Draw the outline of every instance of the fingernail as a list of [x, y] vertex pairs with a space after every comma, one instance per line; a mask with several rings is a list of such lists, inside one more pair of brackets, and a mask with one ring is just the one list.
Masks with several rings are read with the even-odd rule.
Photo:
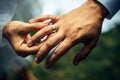
[[45, 63], [45, 68], [48, 69], [51, 67], [50, 65], [46, 64]]
[[42, 58], [38, 57], [40, 58], [36, 57], [34, 61], [37, 63], [40, 63], [42, 60]]
[[31, 23], [34, 22], [34, 19], [32, 19], [28, 21]]
[[36, 62], [34, 63], [39, 63], [38, 60], [37, 56], [34, 61]]
[[49, 24], [51, 21], [51, 19], [47, 19], [49, 20], [46, 20], [42, 23]]
[[27, 43], [28, 46], [31, 47], [33, 45], [32, 40], [29, 40]]
[[45, 63], [45, 68], [48, 69], [50, 67], [46, 64]]
[[74, 65], [78, 65], [79, 62], [74, 62]]
[[73, 64], [76, 65], [78, 65], [80, 61], [81, 60], [75, 60]]

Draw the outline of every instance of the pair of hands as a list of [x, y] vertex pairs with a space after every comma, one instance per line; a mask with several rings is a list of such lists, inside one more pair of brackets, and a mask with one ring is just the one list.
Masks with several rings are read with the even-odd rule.
[[[100, 35], [102, 23], [107, 14], [107, 12], [105, 8], [100, 4], [94, 0], [88, 0], [85, 4], [78, 8], [77, 8], [66, 14], [61, 16], [52, 16], [50, 15], [38, 17], [34, 19], [30, 20], [30, 24], [28, 23], [21, 22], [17, 21], [13, 21], [7, 24], [3, 32], [4, 32], [4, 36], [7, 38], [14, 48], [18, 55], [25, 56], [35, 53], [37, 53], [35, 59], [36, 63], [40, 63], [49, 52], [52, 48], [53, 48], [58, 44], [59, 44], [47, 61], [45, 67], [48, 68], [55, 64], [56, 61], [62, 56], [70, 49], [74, 46], [79, 43], [84, 43], [84, 46], [78, 52], [75, 56], [73, 62], [74, 65], [76, 65], [82, 60], [87, 57], [87, 56], [90, 52], [96, 45]], [[50, 22], [45, 23], [43, 22], [49, 19], [51, 19], [51, 23], [53, 23], [56, 27], [56, 33], [53, 33], [51, 29], [49, 24]], [[45, 36], [47, 35], [48, 36], [46, 40], [42, 41], [40, 44], [36, 45], [34, 44], [37, 42]], [[32, 36], [30, 36], [29, 33], [32, 32], [37, 32]]]

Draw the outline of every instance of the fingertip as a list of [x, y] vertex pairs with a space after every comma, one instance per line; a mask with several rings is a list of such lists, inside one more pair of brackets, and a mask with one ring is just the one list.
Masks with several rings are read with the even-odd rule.
[[48, 69], [52, 66], [51, 61], [51, 59], [49, 58], [46, 63], [45, 66], [46, 69]]
[[51, 56], [47, 61], [45, 65], [45, 68], [48, 69], [52, 67], [56, 62], [58, 58], [58, 56], [56, 59], [56, 55], [52, 54], [54, 55], [51, 55]]
[[76, 57], [73, 59], [73, 63], [75, 66], [79, 64], [79, 62], [76, 58]]
[[55, 61], [47, 61], [45, 65], [45, 68], [48, 69], [49, 69], [53, 66], [55, 66], [53, 65], [57, 62]]
[[34, 61], [36, 62], [34, 63], [41, 63], [42, 59], [43, 61], [44, 56], [41, 55], [40, 57], [39, 53], [37, 53], [37, 55]]
[[32, 47], [33, 44], [32, 43], [28, 43], [27, 45], [28, 47]]
[[34, 23], [35, 21], [35, 19], [31, 19], [30, 18], [29, 23]]
[[74, 58], [73, 61], [73, 63], [75, 66], [79, 64], [81, 60], [85, 59], [81, 57], [83, 56], [80, 55], [80, 53], [77, 53]]
[[75, 61], [77, 60], [73, 61], [73, 63], [75, 66], [79, 64], [79, 61]]
[[45, 68], [48, 69], [51, 67], [50, 65], [46, 64], [45, 63]]
[[36, 57], [34, 61], [36, 63], [40, 63], [37, 57]]
[[30, 47], [33, 45], [32, 39], [31, 41], [30, 39], [27, 43], [27, 46]]

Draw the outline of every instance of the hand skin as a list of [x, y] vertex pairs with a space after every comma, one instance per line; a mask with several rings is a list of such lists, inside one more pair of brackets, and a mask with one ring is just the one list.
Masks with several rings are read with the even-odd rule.
[[[75, 65], [76, 65], [82, 60], [86, 58], [91, 51], [96, 45], [98, 41], [99, 37], [101, 33], [102, 24], [104, 19], [107, 15], [108, 13], [106, 9], [99, 3], [95, 0], [88, 0], [87, 2], [80, 7], [75, 9], [68, 13], [59, 17], [51, 16], [38, 17], [32, 20], [29, 21], [32, 23], [37, 22], [48, 19], [52, 19], [54, 23], [55, 22], [57, 23], [53, 24], [56, 26], [57, 31], [54, 35], [50, 37], [43, 43], [41, 48], [39, 50], [37, 54], [35, 59], [36, 63], [40, 63], [43, 59], [53, 47], [54, 47], [60, 42], [61, 42], [59, 46], [57, 47], [53, 53], [49, 58], [46, 63], [45, 67], [48, 68], [49, 68], [55, 64], [58, 59], [62, 56], [69, 50], [74, 46], [77, 44], [81, 43], [85, 44], [84, 45], [76, 55], [74, 58], [73, 63]], [[37, 40], [39, 40], [37, 39], [45, 34], [40, 34], [45, 32], [45, 28], [43, 29], [42, 29], [36, 34], [32, 37], [33, 42]]]
[[39, 50], [40, 46], [40, 45], [29, 47], [27, 45], [27, 41], [28, 43], [31, 39], [31, 37], [29, 33], [32, 32], [34, 32], [41, 29], [41, 28], [46, 26], [47, 25], [49, 24], [39, 23], [35, 23], [31, 24], [18, 21], [12, 21], [7, 24], [5, 26], [3, 30], [3, 35], [10, 43], [11, 44], [18, 55], [21, 56], [26, 57], [24, 56], [30, 55], [35, 53]]

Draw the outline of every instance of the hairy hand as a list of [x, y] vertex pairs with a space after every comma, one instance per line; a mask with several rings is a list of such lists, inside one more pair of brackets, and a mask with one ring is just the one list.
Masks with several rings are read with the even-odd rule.
[[[70, 49], [74, 46], [79, 43], [83, 43], [84, 45], [76, 55], [74, 58], [73, 63], [75, 65], [76, 65], [82, 60], [87, 57], [87, 56], [90, 52], [96, 45], [98, 40], [101, 33], [101, 29], [102, 23], [107, 14], [107, 12], [105, 8], [100, 4], [94, 0], [88, 0], [85, 4], [78, 8], [66, 14], [59, 17], [51, 16], [38, 17], [30, 21], [32, 23], [37, 22], [51, 18], [55, 24], [54, 25], [56, 26], [57, 32], [47, 39], [39, 50], [36, 57], [35, 61], [38, 63], [42, 61], [44, 57], [48, 54], [49, 51], [53, 48], [59, 43], [60, 43], [54, 51], [53, 53], [47, 61], [46, 66], [46, 68], [50, 68], [53, 64], [54, 65], [57, 60], [62, 56]], [[49, 34], [52, 33], [51, 29], [45, 28], [35, 34], [32, 38], [33, 42], [34, 42], [40, 38], [41, 36], [43, 37], [49, 30]]]

